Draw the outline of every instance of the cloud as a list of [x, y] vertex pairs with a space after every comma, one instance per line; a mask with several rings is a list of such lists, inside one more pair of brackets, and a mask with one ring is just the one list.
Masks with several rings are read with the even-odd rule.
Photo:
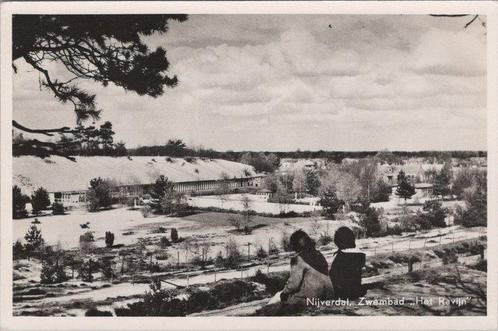
[[464, 76], [468, 76], [483, 75], [486, 71], [486, 53], [483, 48], [482, 39], [465, 31], [444, 31], [432, 29], [422, 35], [411, 56], [411, 60], [414, 64], [414, 70], [419, 73], [438, 74]]
[[[436, 18], [424, 15], [191, 15], [186, 23], [172, 23], [168, 33], [145, 38], [152, 47], [165, 47], [171, 66], [171, 73], [179, 75], [179, 87], [168, 89], [160, 98], [142, 97], [112, 85], [105, 87], [90, 81], [79, 83], [81, 87], [97, 94], [98, 107], [103, 107], [102, 120], [111, 120], [117, 133], [116, 140], [122, 139], [130, 146], [161, 143], [172, 137], [179, 137], [211, 148], [292, 150], [296, 148], [348, 149], [411, 148], [473, 148], [486, 145], [486, 57], [485, 31], [479, 25], [463, 29], [462, 20]], [[48, 91], [38, 91], [38, 75], [20, 62], [19, 73], [14, 76], [14, 117], [29, 125], [50, 127], [75, 123], [71, 105], [59, 104]], [[53, 69], [66, 75], [61, 67], [52, 65]]]

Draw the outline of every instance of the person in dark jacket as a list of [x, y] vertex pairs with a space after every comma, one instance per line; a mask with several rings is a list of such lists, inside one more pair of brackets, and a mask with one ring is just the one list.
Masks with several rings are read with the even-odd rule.
[[361, 284], [361, 277], [362, 269], [365, 264], [365, 254], [356, 249], [355, 236], [352, 230], [347, 227], [343, 226], [336, 231], [334, 237], [334, 242], [338, 249], [334, 255], [334, 259], [331, 264], [329, 275], [334, 288], [335, 297], [339, 299], [347, 299], [354, 300], [366, 293]]
[[328, 263], [324, 257], [315, 247], [313, 240], [302, 230], [298, 230], [291, 235], [290, 240], [290, 247], [296, 254], [291, 258], [290, 275], [288, 280], [283, 290], [275, 295], [275, 297], [270, 300], [269, 304], [280, 302], [292, 304], [305, 304], [307, 298], [326, 299], [333, 298], [333, 287], [328, 272]]

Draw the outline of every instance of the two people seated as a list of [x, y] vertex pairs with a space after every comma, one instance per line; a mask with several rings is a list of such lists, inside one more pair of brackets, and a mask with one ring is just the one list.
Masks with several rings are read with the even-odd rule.
[[346, 227], [339, 227], [334, 236], [334, 242], [338, 248], [334, 255], [330, 270], [324, 256], [316, 249], [314, 241], [303, 231], [299, 230], [293, 233], [290, 238], [290, 245], [295, 254], [291, 259], [291, 265], [290, 276], [284, 289], [278, 293], [270, 300], [269, 304], [284, 302], [290, 304], [306, 304], [306, 299], [349, 299], [353, 300], [365, 294], [361, 284], [361, 272], [365, 262], [365, 254], [356, 250], [354, 231]]

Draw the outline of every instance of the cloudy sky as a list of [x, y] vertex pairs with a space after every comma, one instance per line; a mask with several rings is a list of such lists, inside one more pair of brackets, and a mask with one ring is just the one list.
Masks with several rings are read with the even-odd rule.
[[[161, 46], [167, 50], [172, 72], [178, 75], [181, 84], [158, 98], [142, 97], [114, 86], [104, 87], [84, 81], [80, 86], [96, 92], [98, 105], [103, 109], [101, 122], [108, 120], [112, 122], [116, 132], [116, 140], [124, 140], [128, 147], [151, 144], [161, 144], [173, 137], [181, 138], [191, 144], [222, 150], [319, 150], [411, 150], [486, 149], [486, 31], [479, 20], [464, 30], [468, 18], [441, 18], [426, 16], [393, 15], [389, 16], [355, 15], [191, 15], [185, 23], [172, 22], [168, 34], [150, 36], [147, 41], [152, 47]], [[71, 106], [58, 103], [48, 91], [39, 89], [38, 74], [18, 60], [19, 73], [14, 76], [14, 118], [26, 126], [47, 128], [63, 125], [74, 125], [75, 119]]]

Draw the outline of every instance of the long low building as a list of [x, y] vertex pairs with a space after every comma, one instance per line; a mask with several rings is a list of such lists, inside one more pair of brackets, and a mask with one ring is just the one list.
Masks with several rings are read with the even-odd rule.
[[260, 187], [264, 174], [257, 174], [252, 166], [240, 163], [218, 159], [196, 158], [147, 157], [143, 156], [131, 157], [112, 157], [100, 156], [76, 157], [76, 163], [63, 157], [54, 156], [44, 159], [32, 156], [13, 157], [13, 184], [19, 186], [24, 194], [30, 195], [41, 186], [48, 191], [52, 202], [60, 202], [67, 207], [80, 205], [86, 202], [86, 192], [88, 191], [91, 179], [99, 177], [111, 181], [113, 185], [112, 196], [118, 198], [129, 198], [138, 197], [146, 193], [148, 189], [162, 174], [175, 184], [175, 190], [188, 194], [195, 193], [211, 192], [223, 187], [231, 188]]

